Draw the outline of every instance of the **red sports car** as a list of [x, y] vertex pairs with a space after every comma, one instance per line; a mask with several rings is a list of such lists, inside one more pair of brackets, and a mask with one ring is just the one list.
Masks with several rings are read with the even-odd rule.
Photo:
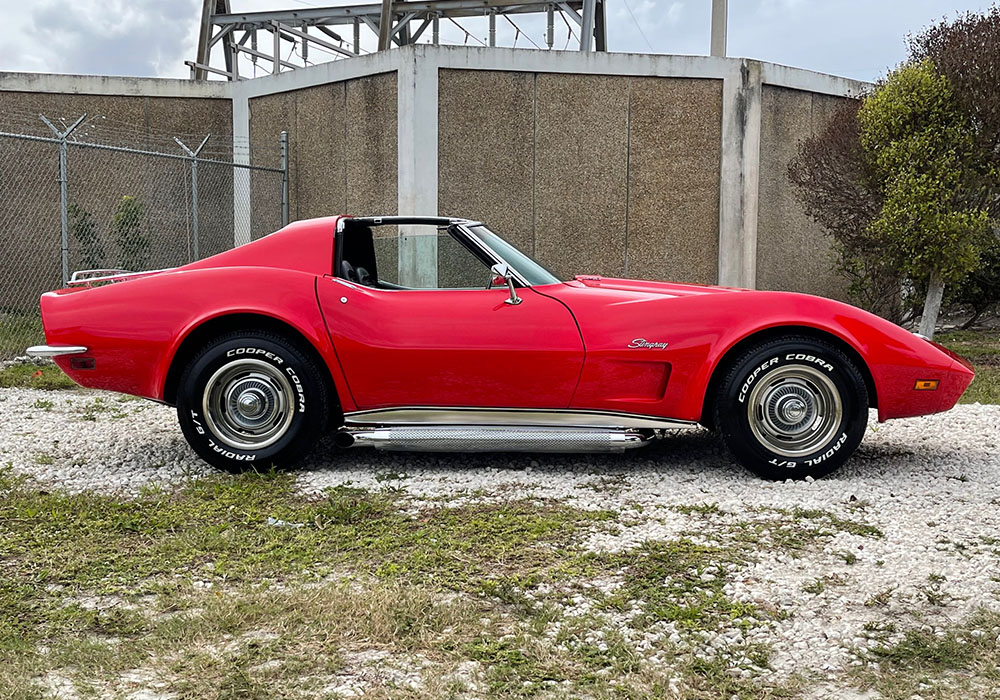
[[304, 456], [327, 429], [337, 430], [335, 444], [399, 450], [602, 452], [640, 447], [674, 429], [702, 425], [718, 431], [739, 463], [766, 478], [819, 477], [841, 465], [861, 442], [871, 406], [882, 420], [950, 410], [974, 377], [969, 364], [948, 350], [869, 313], [832, 300], [799, 294], [585, 276], [563, 281], [480, 223], [452, 217], [328, 217], [298, 222], [248, 245], [178, 268], [154, 272], [90, 271], [75, 274], [68, 288], [43, 294], [41, 308], [48, 345], [28, 349], [31, 356], [50, 356], [80, 385], [141, 396], [176, 406], [182, 431], [199, 456], [223, 469], [292, 464]]

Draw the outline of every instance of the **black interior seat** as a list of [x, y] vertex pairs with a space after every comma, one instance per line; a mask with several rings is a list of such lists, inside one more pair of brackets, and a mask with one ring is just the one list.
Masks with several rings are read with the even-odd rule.
[[[369, 286], [378, 286], [377, 262], [375, 253], [373, 233], [371, 228], [367, 226], [347, 226], [343, 232], [342, 264], [341, 277]], [[348, 268], [352, 276], [348, 276]]]
[[359, 282], [359, 276], [355, 268], [346, 258], [341, 264], [341, 277], [350, 281]]

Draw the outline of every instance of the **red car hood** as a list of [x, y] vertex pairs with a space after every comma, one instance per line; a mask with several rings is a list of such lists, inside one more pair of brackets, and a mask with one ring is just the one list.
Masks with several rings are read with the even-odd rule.
[[587, 287], [676, 297], [707, 295], [722, 293], [748, 291], [740, 288], [692, 284], [602, 277], [591, 275], [576, 275], [574, 280], [566, 283], [572, 286], [583, 286]]

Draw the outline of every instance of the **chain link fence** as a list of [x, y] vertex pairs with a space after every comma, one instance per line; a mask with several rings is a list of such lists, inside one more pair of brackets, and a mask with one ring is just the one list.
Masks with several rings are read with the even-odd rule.
[[249, 148], [225, 139], [192, 135], [153, 138], [82, 115], [76, 123], [36, 115], [33, 123], [20, 114], [15, 126], [9, 114], [0, 116], [0, 266], [0, 361], [21, 355], [26, 347], [44, 342], [38, 299], [43, 292], [64, 286], [74, 270], [108, 268], [135, 271], [176, 267], [215, 254], [275, 231], [287, 222], [288, 158], [285, 134], [275, 148], [281, 159], [275, 168], [234, 162], [234, 151], [248, 153]]

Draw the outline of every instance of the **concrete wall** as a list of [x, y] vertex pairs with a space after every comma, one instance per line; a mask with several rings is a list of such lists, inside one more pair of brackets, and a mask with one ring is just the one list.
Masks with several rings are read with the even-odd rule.
[[[822, 108], [868, 89], [865, 83], [747, 59], [417, 46], [335, 65], [266, 78], [269, 83], [246, 87], [249, 98], [283, 88], [282, 83], [303, 87], [394, 66], [397, 71], [397, 212], [405, 214], [449, 214], [483, 219], [563, 276], [580, 272], [716, 283], [738, 286], [793, 288], [842, 298], [843, 286], [830, 269], [829, 246], [821, 231], [805, 218], [785, 183], [784, 169], [799, 140], [807, 135], [793, 110], [773, 98], [772, 88], [813, 95], [815, 125], [823, 121]], [[400, 249], [407, 271], [436, 264], [438, 256], [432, 244], [418, 251], [415, 240]], [[234, 95], [235, 129], [240, 130], [240, 85]]]
[[[278, 166], [280, 156], [278, 147], [281, 130], [289, 132], [290, 220], [296, 220], [349, 212], [357, 214], [376, 213], [395, 214], [397, 196], [396, 77], [392, 72], [255, 97], [249, 100], [250, 158], [256, 164]], [[272, 182], [266, 174], [253, 174], [253, 188], [256, 199]]]
[[823, 130], [832, 116], [840, 98], [787, 88], [765, 85], [762, 92], [762, 109], [757, 257], [757, 288], [803, 292], [844, 299], [848, 296], [845, 282], [833, 269], [833, 255], [830, 236], [806, 215], [796, 199], [788, 179], [788, 165], [797, 155], [799, 144], [805, 139]]
[[534, 160], [535, 74], [489, 71], [442, 70], [440, 74], [439, 101], [438, 213], [481, 219], [528, 253], [535, 253], [534, 200]]
[[628, 276], [708, 283], [717, 282], [719, 250], [719, 207], [721, 152], [718, 146], [721, 140], [722, 80], [636, 78], [632, 80], [630, 110], [628, 228], [628, 255], [626, 271]]
[[439, 213], [481, 219], [560, 275], [587, 273], [665, 278], [706, 283], [717, 279], [722, 80], [677, 79], [442, 69], [439, 74]]

